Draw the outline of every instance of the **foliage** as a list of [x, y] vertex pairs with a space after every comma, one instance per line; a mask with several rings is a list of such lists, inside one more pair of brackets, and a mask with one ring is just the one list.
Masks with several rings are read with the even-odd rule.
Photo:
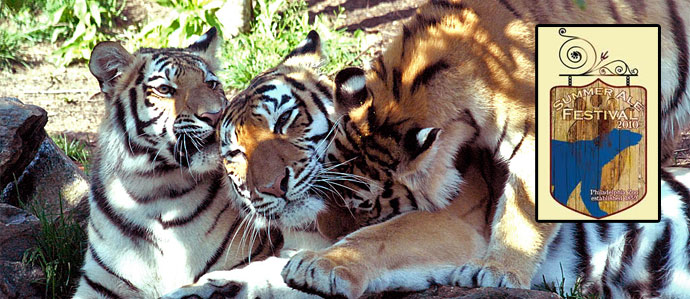
[[57, 136], [51, 136], [51, 137], [55, 143], [69, 158], [83, 166], [86, 173], [88, 173], [90, 166], [90, 159], [91, 155], [85, 144], [75, 139], [68, 139], [64, 134]]
[[[29, 1], [18, 1], [12, 0], [0, 8], [0, 17], [7, 17], [5, 24], [20, 42], [29, 45], [35, 42], [48, 42], [60, 45], [54, 53], [54, 61], [59, 65], [65, 65], [74, 61], [85, 60], [89, 58], [91, 50], [98, 42], [112, 38], [112, 30], [124, 7], [126, 0], [65, 0], [49, 1], [45, 0]], [[0, 39], [0, 48], [5, 43]]]
[[584, 10], [586, 8], [586, 4], [585, 0], [572, 0], [579, 8]]
[[103, 33], [113, 27], [116, 17], [122, 12], [125, 2], [118, 0], [72, 0], [68, 2], [73, 2], [72, 6], [63, 6], [51, 13], [50, 23], [52, 26], [50, 42], [55, 43], [58, 39], [67, 38], [55, 53], [58, 57], [57, 64], [63, 65], [68, 64], [76, 60], [87, 60], [90, 56], [91, 50], [98, 42], [108, 40], [111, 35]]
[[69, 298], [76, 288], [85, 251], [87, 247], [86, 238], [86, 233], [72, 217], [69, 213], [63, 213], [62, 198], [60, 198], [60, 215], [51, 215], [46, 213], [46, 208], [36, 201], [26, 206], [21, 207], [38, 217], [41, 229], [35, 237], [37, 245], [24, 253], [23, 262], [40, 267], [45, 274], [45, 281], [39, 281], [38, 284], [45, 284], [44, 298]]
[[542, 284], [537, 286], [537, 289], [554, 293], [565, 299], [597, 299], [601, 297], [596, 294], [585, 294], [583, 290], [583, 282], [581, 277], [577, 278], [573, 287], [569, 290], [565, 290], [565, 277], [563, 273], [563, 269], [561, 264], [561, 273], [562, 279], [557, 285], [554, 281], [550, 284], [547, 282], [544, 276], [542, 276], [543, 282]]
[[[323, 51], [329, 58], [322, 71], [329, 73], [352, 63], [361, 64], [361, 59], [355, 59], [364, 49], [365, 40], [363, 32], [358, 30], [353, 35], [342, 29], [338, 30], [327, 18], [319, 15], [315, 17], [313, 23], [309, 23], [309, 17], [306, 3], [302, 1], [272, 0], [257, 0], [254, 12], [255, 17], [251, 25], [251, 32], [243, 33], [227, 42], [224, 47], [222, 60], [228, 64], [223, 66], [225, 72], [220, 74], [225, 86], [234, 89], [240, 89], [245, 88], [249, 81], [263, 71], [275, 65], [297, 45], [304, 39], [310, 30], [316, 30], [321, 36]], [[342, 10], [336, 14], [336, 20], [342, 14]]]
[[20, 52], [21, 43], [24, 38], [22, 34], [5, 30], [0, 30], [0, 70], [9, 68], [13, 64], [17, 63], [19, 64], [26, 65], [24, 59], [20, 56], [19, 52]]
[[143, 27], [135, 38], [137, 46], [158, 47], [181, 47], [183, 43], [195, 36], [200, 36], [207, 29], [211, 26], [215, 26], [218, 30], [221, 37], [222, 35], [222, 23], [215, 14], [222, 5], [224, 1], [216, 0], [156, 0], [159, 5], [173, 9], [170, 13], [165, 16], [158, 17]]

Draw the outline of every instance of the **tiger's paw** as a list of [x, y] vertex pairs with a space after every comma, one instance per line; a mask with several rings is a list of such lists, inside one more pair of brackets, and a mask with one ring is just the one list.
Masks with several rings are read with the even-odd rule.
[[234, 280], [232, 271], [215, 271], [202, 276], [197, 283], [190, 285], [184, 286], [169, 293], [161, 297], [161, 299], [194, 298], [239, 298], [241, 293], [246, 293], [247, 286], [246, 282], [236, 281]]
[[357, 298], [363, 294], [367, 287], [364, 268], [360, 267], [345, 255], [327, 251], [323, 252], [307, 251], [300, 252], [291, 258], [281, 273], [288, 286], [308, 293], [315, 294], [325, 297], [334, 297]]
[[301, 299], [305, 298], [314, 299], [318, 297], [289, 288], [283, 281], [280, 272], [287, 262], [287, 259], [274, 257], [270, 257], [262, 261], [253, 262], [241, 269], [237, 269], [226, 271], [215, 271], [204, 274], [195, 284], [182, 287], [161, 297], [162, 299], [193, 298], [270, 298]]
[[526, 289], [530, 287], [526, 284], [521, 282], [517, 273], [513, 271], [497, 265], [489, 265], [479, 266], [474, 263], [469, 263], [455, 269], [451, 274], [450, 279], [450, 283], [453, 285], [463, 287], [495, 287], [518, 288]]

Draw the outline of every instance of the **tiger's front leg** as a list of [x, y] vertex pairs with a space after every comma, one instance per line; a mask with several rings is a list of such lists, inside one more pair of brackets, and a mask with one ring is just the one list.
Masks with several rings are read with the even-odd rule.
[[458, 268], [452, 273], [451, 284], [466, 287], [490, 287], [529, 288], [532, 277], [545, 256], [548, 245], [559, 228], [559, 223], [536, 223], [535, 218], [535, 203], [524, 181], [511, 173], [502, 198], [499, 201], [491, 230], [491, 235], [487, 253], [482, 259], [472, 261]]
[[303, 251], [292, 257], [281, 273], [287, 285], [297, 289], [326, 297], [333, 296], [341, 296], [349, 298], [357, 298], [366, 292], [378, 292], [388, 290], [420, 290], [428, 288], [432, 283], [449, 284], [450, 273], [458, 266], [465, 263], [471, 259], [481, 257], [485, 251], [486, 241], [475, 229], [462, 219], [459, 212], [451, 207], [437, 212], [413, 212], [399, 216], [383, 223], [365, 227], [349, 235], [329, 248], [319, 251]]
[[161, 297], [161, 299], [196, 298], [258, 298], [313, 299], [318, 297], [288, 287], [283, 281], [280, 272], [287, 262], [288, 258], [270, 257], [268, 259], [251, 263], [244, 268], [224, 271], [216, 271], [210, 272], [202, 276], [196, 283], [182, 287]]

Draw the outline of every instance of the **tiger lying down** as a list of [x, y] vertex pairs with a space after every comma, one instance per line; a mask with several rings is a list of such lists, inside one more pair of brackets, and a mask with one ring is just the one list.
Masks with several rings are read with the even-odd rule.
[[115, 42], [102, 42], [94, 48], [89, 65], [91, 71], [98, 81], [105, 97], [106, 112], [100, 130], [91, 181], [90, 214], [88, 225], [88, 245], [79, 285], [74, 298], [157, 298], [182, 286], [196, 282], [205, 272], [243, 267], [252, 260], [270, 257], [284, 244], [281, 233], [254, 229], [228, 199], [231, 194], [227, 177], [220, 162], [217, 136], [214, 129], [221, 116], [221, 110], [228, 102], [215, 72], [217, 68], [215, 54], [220, 42], [215, 29], [211, 29], [188, 48], [142, 49], [132, 54]]
[[[265, 297], [300, 296], [284, 286], [323, 296], [359, 297], [366, 293], [388, 290], [420, 290], [435, 284], [529, 288], [537, 284], [564, 280], [566, 290], [581, 277], [585, 291], [609, 298], [678, 298], [690, 294], [688, 204], [687, 186], [675, 180], [671, 170], [663, 177], [662, 221], [657, 224], [546, 224], [534, 222], [535, 143], [534, 136], [534, 24], [551, 22], [660, 23], [662, 28], [662, 74], [671, 80], [661, 85], [664, 134], [681, 122], [687, 89], [687, 28], [680, 16], [689, 16], [687, 2], [667, 1], [587, 3], [586, 11], [567, 5], [514, 1], [465, 1], [437, 0], [423, 5], [381, 57], [376, 58], [369, 70], [345, 68], [331, 81], [317, 72], [322, 59], [319, 36], [314, 32], [278, 65], [253, 79], [248, 88], [232, 99], [220, 122], [220, 148], [237, 208], [251, 217], [254, 227], [279, 227], [284, 233], [315, 232], [334, 243], [325, 249], [284, 252], [283, 257], [257, 262], [244, 269], [210, 272], [194, 284], [175, 291], [165, 298], [192, 296], [206, 298], [218, 293]], [[264, 283], [255, 284], [247, 280], [261, 270]]]

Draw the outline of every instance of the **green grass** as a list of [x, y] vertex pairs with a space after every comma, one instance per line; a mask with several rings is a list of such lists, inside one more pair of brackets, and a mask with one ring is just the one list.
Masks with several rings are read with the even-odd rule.
[[34, 282], [45, 286], [44, 298], [70, 298], [75, 291], [80, 274], [79, 270], [83, 263], [84, 254], [87, 247], [86, 233], [72, 217], [69, 213], [64, 213], [62, 206], [62, 199], [60, 199], [60, 210], [58, 215], [47, 214], [45, 207], [41, 205], [40, 201], [34, 201], [22, 207], [37, 217], [40, 223], [40, 229], [35, 238], [37, 245], [24, 253], [23, 263], [38, 266], [45, 274], [45, 280]]
[[[362, 60], [357, 56], [365, 50], [365, 40], [363, 32], [358, 31], [353, 34], [342, 30], [336, 30], [331, 19], [323, 16], [316, 16], [312, 23], [308, 23], [308, 12], [306, 2], [300, 1], [274, 0], [276, 1], [258, 0], [256, 4], [254, 13], [255, 17], [251, 24], [251, 32], [240, 35], [225, 43], [221, 60], [223, 71], [220, 75], [225, 86], [234, 89], [243, 89], [253, 77], [274, 66], [298, 44], [304, 39], [310, 30], [316, 30], [321, 37], [323, 51], [328, 58], [321, 71], [329, 74], [348, 65], [362, 65]], [[335, 18], [341, 17], [342, 10]]]
[[84, 172], [88, 174], [90, 167], [90, 162], [91, 154], [89, 150], [84, 143], [75, 139], [70, 139], [64, 135], [51, 136], [51, 137], [58, 147], [71, 159], [84, 167]]
[[583, 288], [583, 280], [579, 277], [577, 278], [572, 288], [568, 290], [565, 289], [565, 277], [563, 273], [563, 269], [561, 264], [561, 275], [562, 277], [560, 282], [554, 282], [548, 283], [543, 275], [543, 280], [542, 284], [537, 286], [538, 290], [546, 291], [554, 293], [565, 299], [598, 299], [602, 297], [597, 294], [586, 294]]
[[14, 64], [19, 64], [26, 65], [25, 60], [21, 57], [20, 53], [20, 49], [23, 38], [21, 34], [4, 30], [0, 30], [0, 70], [10, 68]]

